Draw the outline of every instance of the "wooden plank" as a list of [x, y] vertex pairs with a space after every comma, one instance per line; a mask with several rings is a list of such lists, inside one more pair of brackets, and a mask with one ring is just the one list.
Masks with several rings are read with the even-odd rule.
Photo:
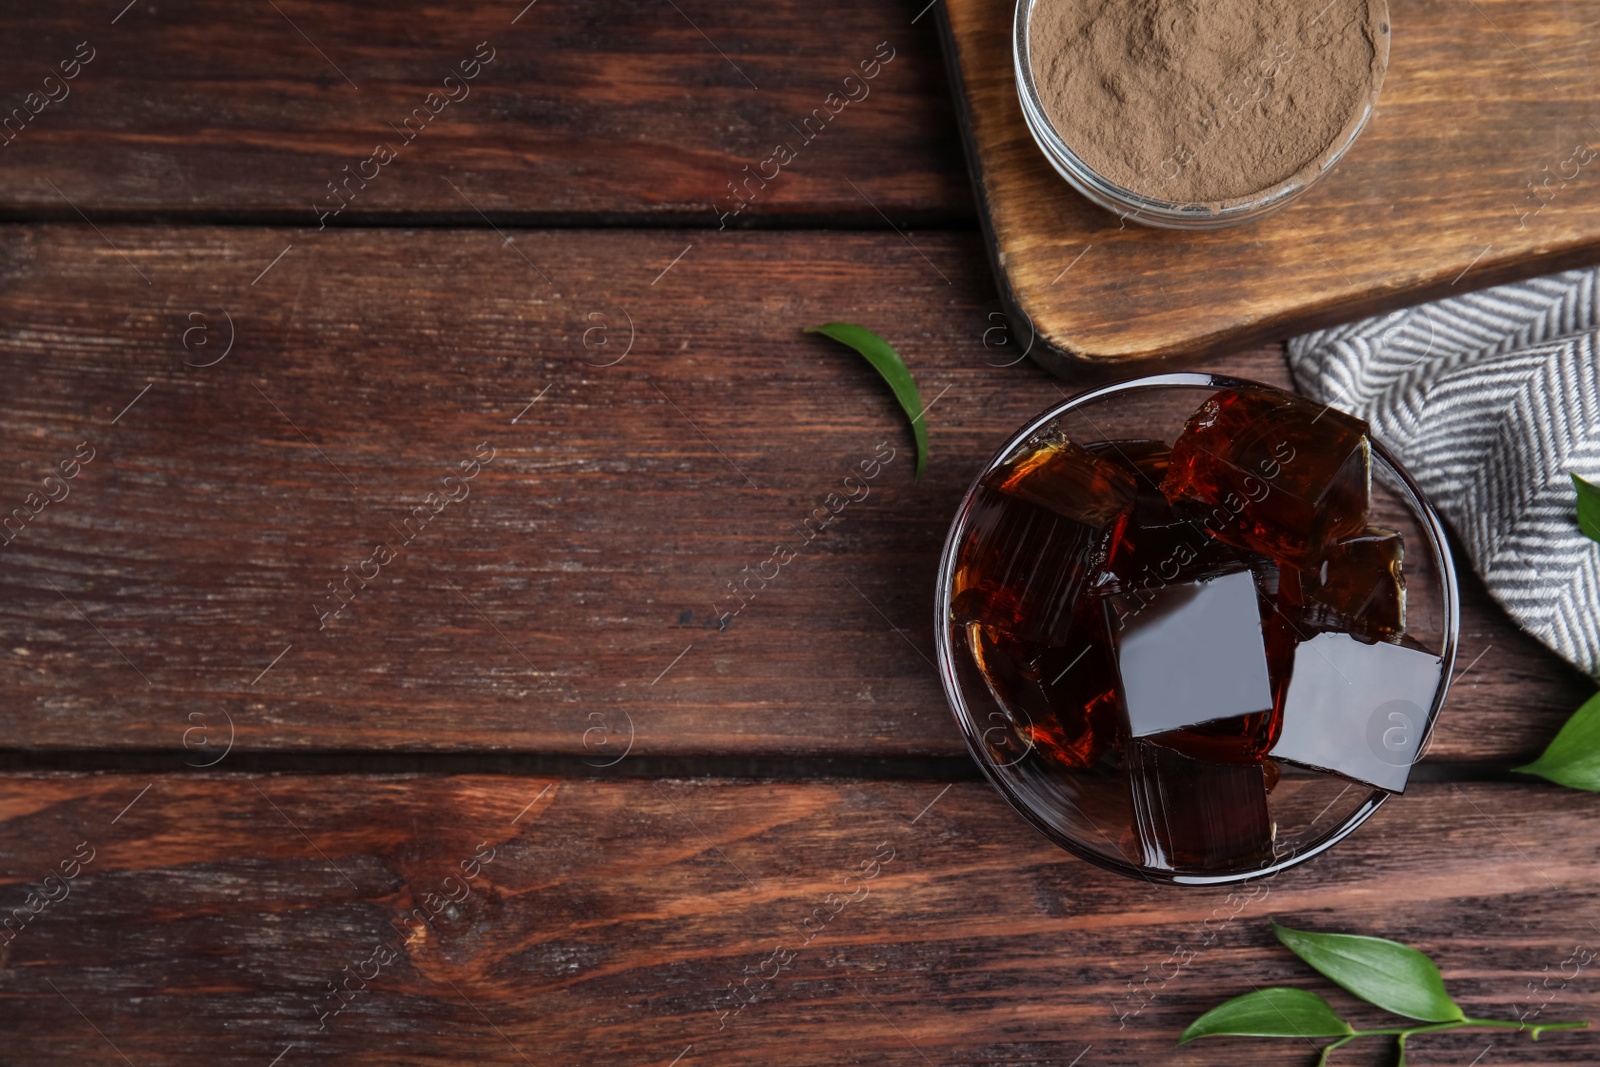
[[[1208, 234], [1161, 231], [1122, 221], [1079, 196], [1051, 168], [1026, 131], [1014, 80], [1011, 0], [953, 0], [943, 5], [982, 212], [1010, 303], [1033, 322], [1061, 364], [1214, 353], [1450, 293], [1600, 260], [1600, 188], [1591, 163], [1600, 137], [1590, 103], [1600, 89], [1600, 70], [1589, 56], [1600, 5], [1559, 0], [1488, 0], [1468, 6], [1427, 0], [1394, 0], [1390, 65], [1378, 107], [1363, 135], [1333, 173], [1276, 217]], [[1064, 268], [1075, 262], [1070, 284], [1056, 284]]]
[[[225, 750], [366, 749], [557, 752], [605, 763], [629, 744], [634, 754], [959, 755], [962, 751], [932, 667], [931, 595], [946, 526], [974, 472], [1017, 426], [1065, 394], [1006, 340], [975, 238], [939, 234], [805, 234], [518, 232], [509, 246], [489, 231], [342, 231], [307, 240], [265, 229], [77, 228], [0, 230], [0, 364], [10, 385], [0, 403], [0, 515], [12, 515], [83, 442], [95, 452], [62, 501], [47, 504], [0, 549], [0, 677], [10, 747], [178, 750], [187, 740], [199, 765]], [[1469, 581], [1461, 666], [1483, 654], [1450, 703], [1434, 752], [1449, 759], [1520, 760], [1533, 755], [1588, 692], [1584, 680], [1509, 626]], [[905, 421], [872, 371], [847, 351], [800, 329], [839, 318], [868, 323], [901, 347], [930, 406], [932, 458], [925, 480], [914, 484]], [[729, 583], [765, 566], [777, 541], [804, 539], [803, 521], [885, 442], [895, 457], [750, 603], [719, 628]], [[1219, 368], [1284, 384], [1282, 353], [1261, 348], [1217, 363]], [[440, 481], [484, 445], [495, 456], [466, 487]], [[378, 573], [325, 627], [318, 615], [346, 601], [328, 583]], [[420, 523], [414, 511], [433, 492], [468, 495]]]
[[[879, 208], [903, 226], [919, 219], [970, 218], [972, 209], [931, 16], [912, 22], [922, 4], [779, 3], [739, 7], [689, 0], [643, 7], [620, 0], [577, 5], [481, 2], [449, 6], [318, 4], [297, 0], [247, 7], [204, 0], [181, 5], [133, 3], [120, 15], [81, 1], [0, 12], [0, 68], [8, 72], [0, 115], [18, 114], [0, 138], [6, 172], [0, 214], [77, 220], [76, 208], [97, 218], [201, 213], [318, 228], [338, 186], [346, 207], [328, 225], [393, 215], [478, 222], [480, 210], [504, 218], [601, 221], [638, 216], [656, 222], [711, 226], [739, 205], [726, 186], [738, 181], [750, 206], [728, 222], [737, 226], [780, 217], [882, 225]], [[795, 159], [773, 158], [780, 144], [793, 148]]]
[[[1388, 1025], [1275, 945], [1268, 917], [1310, 928], [1363, 931], [1412, 943], [1439, 959], [1451, 991], [1471, 1015], [1510, 1019], [1543, 1004], [1540, 1021], [1600, 1017], [1594, 968], [1563, 962], [1597, 945], [1593, 798], [1541, 786], [1420, 785], [1328, 855], [1245, 890], [1162, 888], [1100, 871], [1044, 843], [984, 784], [545, 781], [513, 778], [117, 777], [0, 779], [0, 854], [8, 908], [73, 856], [90, 857], [0, 950], [0, 1032], [11, 1062], [154, 1063], [457, 1063], [818, 1064], [1179, 1063], [1299, 1062], [1309, 1047], [1228, 1039], [1172, 1050], [1183, 1025], [1223, 999], [1271, 983], [1317, 988], [1361, 1025]], [[1595, 1034], [1550, 1034], [1534, 1046], [1523, 1035], [1504, 1032], [1417, 1039], [1417, 1064], [1552, 1065], [1596, 1062]], [[1340, 1064], [1386, 1062], [1364, 1043], [1339, 1053]], [[741, 1010], [729, 989], [753, 975]], [[422, 907], [433, 921], [395, 925]]]

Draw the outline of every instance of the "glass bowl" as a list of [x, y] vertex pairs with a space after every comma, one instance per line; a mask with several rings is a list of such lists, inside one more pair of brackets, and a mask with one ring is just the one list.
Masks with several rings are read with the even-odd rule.
[[[1043, 835], [1078, 856], [1109, 869], [1151, 881], [1179, 884], [1223, 884], [1272, 874], [1316, 856], [1355, 830], [1392, 794], [1373, 786], [1275, 761], [1281, 773], [1267, 799], [1274, 827], [1270, 856], [1237, 868], [1184, 869], [1152, 864], [1127, 826], [1108, 833], [1093, 816], [1096, 795], [1120, 773], [1127, 782], [1119, 746], [1088, 768], [1068, 767], [1041, 754], [1031, 727], [997, 699], [969, 648], [967, 634], [952, 609], [956, 574], [983, 478], [1041, 433], [1059, 431], [1078, 445], [1158, 439], [1170, 445], [1202, 402], [1223, 389], [1282, 397], [1283, 391], [1262, 384], [1202, 373], [1176, 373], [1151, 376], [1088, 391], [1048, 410], [1016, 432], [983, 468], [962, 500], [943, 550], [936, 597], [936, 642], [940, 674], [951, 707], [972, 756], [1005, 799]], [[1397, 718], [1392, 712], [1375, 728], [1379, 713], [1392, 711], [1387, 701], [1373, 710], [1365, 742], [1377, 757], [1397, 767], [1421, 757], [1447, 691], [1455, 660], [1459, 615], [1455, 570], [1441, 522], [1413, 480], [1377, 440], [1371, 440], [1371, 495], [1367, 523], [1399, 532], [1404, 540], [1405, 644], [1438, 657], [1442, 666], [1431, 704]], [[1398, 761], [1378, 749], [1405, 739], [1396, 729], [1421, 737]]]
[[1350, 117], [1333, 146], [1318, 161], [1285, 180], [1251, 194], [1213, 204], [1174, 202], [1140, 194], [1106, 178], [1073, 152], [1047, 115], [1035, 82], [1030, 47], [1030, 27], [1037, 0], [1017, 0], [1013, 31], [1014, 66], [1020, 105], [1026, 125], [1042, 153], [1060, 175], [1087, 199], [1118, 217], [1158, 228], [1193, 230], [1218, 229], [1250, 221], [1275, 212], [1301, 195], [1339, 162], [1364, 129], [1376, 105], [1388, 64], [1390, 39], [1388, 0], [1374, 0], [1378, 30], [1375, 40], [1379, 72], [1370, 94], [1358, 111]]

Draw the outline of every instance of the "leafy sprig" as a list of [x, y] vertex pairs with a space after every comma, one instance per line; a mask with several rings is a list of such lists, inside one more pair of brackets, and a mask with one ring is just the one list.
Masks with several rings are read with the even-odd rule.
[[1600, 791], [1600, 693], [1596, 693], [1574, 713], [1541, 755], [1534, 762], [1512, 769], [1518, 772], [1535, 775], [1571, 788], [1589, 791]]
[[928, 436], [920, 394], [911, 373], [894, 348], [882, 337], [869, 329], [852, 323], [835, 322], [803, 329], [807, 333], [819, 333], [848, 346], [865, 358], [890, 387], [911, 425], [916, 447], [915, 479], [920, 481], [928, 458]]
[[1200, 1016], [1184, 1032], [1178, 1043], [1214, 1036], [1240, 1036], [1336, 1039], [1320, 1049], [1317, 1067], [1325, 1067], [1332, 1051], [1362, 1036], [1395, 1036], [1399, 1054], [1398, 1067], [1405, 1067], [1407, 1040], [1416, 1035], [1469, 1027], [1527, 1030], [1535, 1041], [1545, 1032], [1587, 1028], [1588, 1022], [1560, 1022], [1540, 1024], [1468, 1017], [1446, 990], [1440, 970], [1428, 956], [1402, 943], [1369, 936], [1296, 930], [1273, 923], [1277, 938], [1308, 964], [1352, 994], [1384, 1010], [1416, 1021], [1416, 1025], [1356, 1029], [1343, 1019], [1323, 997], [1308, 990], [1286, 987], [1267, 988], [1235, 998]]
[[[1600, 791], [1600, 692], [1577, 709], [1537, 761], [1513, 769], [1517, 772], [1540, 776], [1558, 784], [1585, 791]], [[1571, 476], [1577, 495], [1577, 520], [1582, 533], [1600, 543], [1600, 488], [1572, 472]]]

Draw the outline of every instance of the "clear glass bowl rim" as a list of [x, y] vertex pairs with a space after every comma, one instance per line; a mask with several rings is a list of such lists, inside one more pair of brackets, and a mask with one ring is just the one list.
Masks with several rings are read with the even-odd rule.
[[[1202, 372], [1176, 372], [1146, 376], [1090, 389], [1050, 407], [1010, 436], [977, 473], [963, 496], [950, 527], [941, 556], [935, 602], [935, 642], [939, 674], [951, 709], [971, 756], [994, 787], [1017, 812], [1047, 839], [1082, 859], [1112, 871], [1148, 881], [1181, 885], [1214, 885], [1233, 884], [1273, 876], [1325, 852], [1363, 824], [1392, 795], [1378, 789], [1338, 827], [1268, 866], [1248, 871], [1199, 874], [1161, 870], [1129, 863], [1084, 847], [1049, 824], [999, 773], [982, 742], [982, 731], [973, 719], [956, 676], [956, 656], [948, 623], [955, 566], [967, 518], [982, 479], [1020, 442], [1074, 409], [1126, 392], [1169, 387], [1260, 390], [1285, 394], [1282, 388], [1250, 380]], [[1427, 535], [1443, 603], [1442, 671], [1416, 760], [1425, 755], [1453, 676], [1459, 633], [1459, 590], [1453, 558], [1443, 522], [1412, 477], [1375, 436], [1369, 438], [1374, 456], [1397, 477], [1393, 486]]]

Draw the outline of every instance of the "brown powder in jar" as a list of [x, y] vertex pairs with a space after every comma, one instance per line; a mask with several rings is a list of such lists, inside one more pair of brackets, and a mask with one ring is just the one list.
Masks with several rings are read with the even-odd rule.
[[1048, 119], [1070, 149], [1104, 178], [1143, 196], [1181, 203], [1219, 203], [1260, 193], [1308, 169], [1315, 170], [1347, 140], [1382, 80], [1388, 29], [1381, 0], [1036, 0], [1029, 26], [1029, 49], [1036, 86]]

